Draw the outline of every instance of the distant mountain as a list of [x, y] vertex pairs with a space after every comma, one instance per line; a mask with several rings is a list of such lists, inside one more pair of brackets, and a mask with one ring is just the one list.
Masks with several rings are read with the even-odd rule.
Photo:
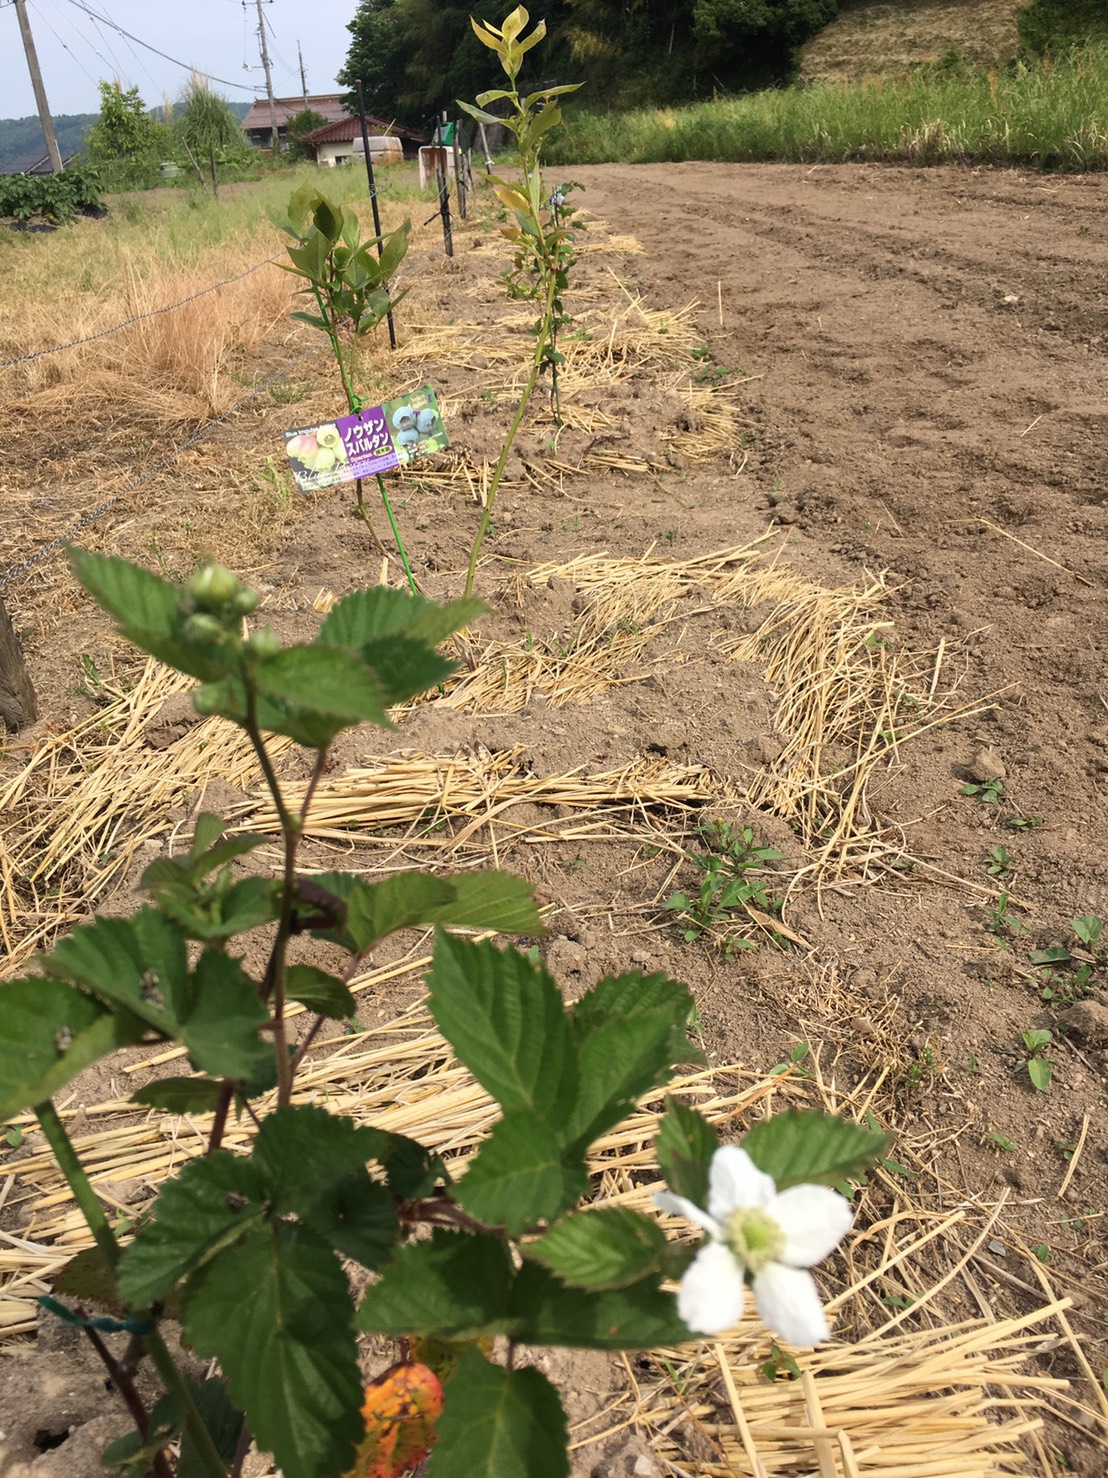
[[[0, 172], [4, 171], [8, 162], [31, 155], [39, 158], [47, 153], [39, 118], [34, 115], [18, 119], [0, 119]], [[65, 156], [82, 149], [89, 129], [97, 121], [98, 113], [72, 115], [55, 115], [53, 121], [61, 154]]]
[[[36, 160], [47, 153], [38, 115], [16, 119], [0, 119], [0, 173], [6, 172], [7, 168], [16, 161], [23, 162], [33, 155]], [[83, 149], [89, 129], [98, 119], [98, 112], [73, 115], [55, 114], [53, 120], [60, 151], [63, 157]], [[251, 102], [229, 102], [230, 110], [241, 119], [251, 107]], [[160, 105], [150, 110], [160, 120], [163, 116], [163, 109]]]

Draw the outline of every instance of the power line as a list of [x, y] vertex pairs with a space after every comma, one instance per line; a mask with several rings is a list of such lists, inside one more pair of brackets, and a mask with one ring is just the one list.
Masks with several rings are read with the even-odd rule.
[[33, 0], [29, 0], [35, 11], [51, 31], [55, 38], [89, 80], [95, 87], [96, 81], [80, 59], [63, 39], [54, 27], [48, 17]]
[[214, 82], [254, 94], [258, 91], [253, 87], [223, 78], [175, 58], [142, 40], [119, 25], [94, 11], [81, 0], [70, 0], [70, 3], [83, 12], [95, 22], [101, 22], [136, 44], [170, 62], [188, 72], [196, 72]]

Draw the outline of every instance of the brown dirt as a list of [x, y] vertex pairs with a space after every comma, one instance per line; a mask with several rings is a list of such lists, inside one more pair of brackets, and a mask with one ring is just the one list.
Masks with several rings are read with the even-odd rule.
[[[571, 995], [599, 971], [655, 961], [695, 986], [705, 1044], [715, 1060], [769, 1067], [805, 1040], [844, 1089], [882, 1068], [880, 1110], [898, 1130], [897, 1158], [922, 1167], [942, 1209], [1005, 1207], [976, 1295], [951, 1290], [948, 1316], [1032, 1306], [1042, 1278], [1075, 1301], [1069, 1317], [1097, 1372], [1106, 1364], [1108, 1157], [1104, 991], [1064, 1012], [1046, 1003], [1028, 951], [1064, 942], [1071, 917], [1108, 914], [1108, 690], [1103, 677], [1108, 518], [1104, 482], [1108, 329], [1108, 253], [1102, 232], [1108, 180], [980, 171], [694, 165], [579, 169], [588, 209], [646, 250], [589, 259], [577, 317], [640, 297], [653, 310], [687, 307], [706, 352], [675, 366], [623, 361], [618, 376], [575, 388], [556, 460], [569, 466], [598, 451], [642, 459], [649, 471], [550, 472], [549, 425], [535, 417], [498, 512], [482, 588], [495, 599], [478, 644], [520, 641], [550, 653], [570, 645], [589, 608], [581, 580], [512, 581], [526, 567], [592, 552], [685, 559], [761, 537], [778, 565], [832, 590], [886, 571], [887, 591], [870, 644], [929, 675], [970, 713], [889, 749], [865, 791], [867, 818], [916, 865], [847, 869], [818, 889], [802, 878], [789, 889], [784, 921], [809, 949], [723, 952], [677, 939], [659, 909], [668, 887], [696, 885], [679, 852], [698, 847], [693, 816], [667, 813], [634, 834], [581, 835], [570, 807], [553, 812], [553, 840], [528, 834], [537, 806], [491, 841], [501, 863], [529, 876], [554, 912], [546, 959]], [[397, 743], [429, 753], [518, 748], [536, 775], [612, 770], [639, 755], [710, 769], [719, 779], [721, 813], [785, 854], [769, 884], [777, 892], [818, 854], [818, 836], [738, 798], [755, 777], [774, 773], [789, 738], [778, 729], [780, 692], [754, 663], [728, 664], [721, 656], [768, 613], [693, 593], [628, 656], [622, 682], [581, 705], [542, 698], [493, 716], [426, 704], [404, 719]], [[236, 503], [220, 504], [218, 458], [263, 464], [281, 426], [331, 412], [319, 379], [294, 407], [267, 405], [153, 485], [141, 504], [89, 528], [89, 542], [182, 574], [200, 554], [218, 553], [261, 584], [282, 636], [311, 630], [314, 597], [376, 579], [379, 560], [345, 493], [290, 507], [278, 483], [235, 472]], [[511, 403], [496, 344], [527, 348], [519, 328], [490, 330], [505, 314], [489, 238], [469, 225], [450, 265], [422, 238], [422, 269], [401, 325], [474, 322], [471, 340], [404, 369], [404, 384], [429, 377], [446, 399], [453, 444], [476, 468], [495, 452]], [[127, 656], [55, 564], [4, 592], [32, 657], [46, 733], [93, 711], [80, 685], [79, 653], [127, 676]], [[464, 485], [429, 478], [398, 484], [398, 514], [430, 594], [453, 593], [475, 515]], [[696, 461], [689, 438], [704, 427], [680, 396], [692, 384], [734, 387], [743, 419], [729, 454]], [[1044, 1026], [1055, 1031], [1053, 1085], [1037, 1094], [1020, 1063], [1020, 1032]], [[1069, 1470], [1100, 1478], [1105, 1456], [1088, 1432], [1059, 1424], [1048, 1439]], [[337, 754], [332, 776], [388, 744], [361, 731]], [[1021, 927], [989, 933], [987, 910], [1006, 889]], [[1082, 1379], [1064, 1343], [1039, 1353], [1043, 1371]], [[960, 793], [964, 784], [1000, 779], [1005, 793], [993, 805]], [[986, 874], [987, 856], [1002, 845], [1013, 857], [1007, 882]], [[1034, 828], [1012, 829], [1009, 818], [1043, 818]], [[476, 843], [451, 858], [472, 866]]]

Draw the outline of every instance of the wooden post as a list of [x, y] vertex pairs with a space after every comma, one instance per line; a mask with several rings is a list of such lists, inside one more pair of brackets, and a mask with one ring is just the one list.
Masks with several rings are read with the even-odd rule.
[[33, 722], [37, 716], [35, 693], [25, 666], [22, 651], [1, 596], [0, 597], [0, 723], [9, 729], [17, 730]]

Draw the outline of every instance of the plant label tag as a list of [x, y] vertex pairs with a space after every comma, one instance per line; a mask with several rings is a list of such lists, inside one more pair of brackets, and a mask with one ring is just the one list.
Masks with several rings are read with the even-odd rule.
[[323, 424], [284, 431], [285, 448], [298, 489], [306, 493], [396, 469], [420, 457], [446, 448], [449, 444], [436, 396], [431, 386], [425, 386], [409, 394]]

